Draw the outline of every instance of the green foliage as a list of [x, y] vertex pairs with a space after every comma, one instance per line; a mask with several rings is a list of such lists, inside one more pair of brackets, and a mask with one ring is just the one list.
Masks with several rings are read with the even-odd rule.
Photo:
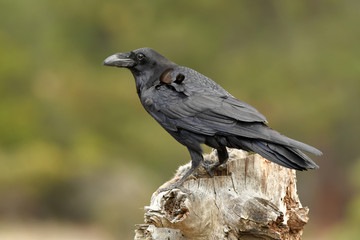
[[[20, 0], [16, 1], [0, 1], [0, 216], [65, 218], [99, 222], [113, 229], [148, 202], [148, 195], [162, 182], [169, 178], [178, 165], [190, 159], [187, 152], [149, 117], [139, 104], [131, 74], [123, 70], [102, 67], [101, 63], [108, 55], [147, 46], [155, 49], [177, 63], [193, 68], [214, 79], [237, 97], [256, 107], [268, 118], [270, 125], [285, 134], [316, 146], [325, 151], [325, 157], [319, 159], [321, 168], [315, 188], [334, 171], [345, 172], [357, 160], [360, 131], [358, 104], [360, 100], [360, 27], [359, 3], [355, 1], [230, 1], [226, 3], [218, 1], [121, 1], [117, 0], [97, 1], [70, 1]], [[347, 178], [329, 180], [335, 189], [347, 184]], [[125, 232], [132, 232], [132, 224], [143, 220], [141, 211]], [[305, 199], [315, 199], [319, 196], [304, 190]], [[357, 196], [352, 202], [351, 209], [360, 209]], [[358, 223], [358, 217], [349, 217], [349, 221]], [[125, 193], [126, 199], [119, 197]], [[329, 170], [330, 165], [336, 166]]]

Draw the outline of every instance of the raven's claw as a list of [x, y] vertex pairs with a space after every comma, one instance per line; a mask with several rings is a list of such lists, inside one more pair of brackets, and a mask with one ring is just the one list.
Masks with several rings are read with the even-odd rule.
[[166, 187], [158, 189], [157, 191], [157, 195], [158, 194], [162, 192], [170, 191], [174, 189], [178, 189], [183, 192], [188, 192], [188, 190], [182, 186], [183, 185], [178, 183], [180, 182], [175, 182], [177, 183], [174, 183]]
[[203, 161], [202, 166], [206, 171], [211, 178], [214, 178], [215, 174], [214, 173], [216, 168], [218, 167], [217, 164], [210, 164], [206, 162], [204, 162]]
[[166, 187], [158, 189], [157, 192], [158, 194], [162, 192], [169, 191], [180, 187], [177, 186], [180, 184], [175, 183], [173, 184], [172, 184]]

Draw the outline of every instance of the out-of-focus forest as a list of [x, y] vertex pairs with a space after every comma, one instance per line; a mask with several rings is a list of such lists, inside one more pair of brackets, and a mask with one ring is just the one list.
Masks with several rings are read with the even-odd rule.
[[129, 71], [102, 66], [102, 60], [116, 52], [124, 52], [143, 47], [152, 47], [176, 63], [190, 67], [212, 78], [239, 99], [250, 103], [266, 116], [270, 126], [291, 137], [315, 146], [324, 152], [323, 157], [313, 157], [320, 166], [319, 170], [298, 173], [298, 190], [303, 204], [310, 207], [310, 221], [305, 230], [304, 239], [358, 239], [360, 216], [360, 106], [360, 2], [355, 0], [253, 1], [186, 1], [54, 0], [20, 0], [12, 1], [0, 0], [0, 239], [129, 239], [133, 237], [134, 224], [143, 222], [143, 207], [149, 203], [152, 192], [172, 175], [178, 166], [190, 160], [187, 150], [173, 139], [143, 110], [137, 97], [133, 78]]

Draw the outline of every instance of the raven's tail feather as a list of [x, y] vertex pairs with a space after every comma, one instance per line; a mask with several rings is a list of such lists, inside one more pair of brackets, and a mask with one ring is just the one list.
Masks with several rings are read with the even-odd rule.
[[299, 141], [290, 138], [283, 135], [264, 124], [246, 124], [242, 123], [237, 125], [233, 130], [232, 134], [248, 138], [261, 140], [267, 142], [275, 143], [281, 145], [305, 151], [318, 156], [322, 155], [321, 151], [309, 145]]
[[303, 170], [311, 169], [315, 169], [319, 168], [317, 164], [311, 159], [306, 155], [299, 150], [295, 148], [268, 142], [254, 139], [240, 139], [237, 137], [231, 137], [231, 139], [228, 139], [231, 147], [241, 148], [242, 149], [255, 152], [262, 156], [268, 160], [278, 164], [284, 167], [302, 171]]

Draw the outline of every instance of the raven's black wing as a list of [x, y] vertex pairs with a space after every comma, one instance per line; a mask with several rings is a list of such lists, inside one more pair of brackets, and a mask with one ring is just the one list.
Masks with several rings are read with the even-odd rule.
[[173, 81], [163, 85], [153, 92], [154, 106], [154, 110], [149, 113], [162, 125], [169, 130], [183, 129], [202, 134], [212, 136], [216, 134], [227, 135], [232, 135], [255, 139], [259, 139], [300, 149], [315, 154], [320, 154], [320, 151], [308, 145], [284, 136], [273, 130], [265, 125], [266, 120], [264, 116], [247, 103], [240, 101], [235, 98], [220, 86], [210, 79], [191, 69], [183, 67], [177, 67], [171, 74], [174, 81], [179, 74], [184, 76], [183, 81], [177, 83]]
[[[171, 72], [172, 81], [168, 83], [172, 88], [174, 90], [185, 95], [187, 97], [181, 101], [184, 104], [184, 108], [189, 107], [184, 115], [178, 117], [185, 117], [192, 113], [199, 113], [207, 109], [211, 110], [214, 114], [226, 116], [240, 121], [249, 122], [266, 122], [266, 118], [253, 107], [250, 105], [235, 98], [219, 85], [212, 80], [194, 70], [184, 67], [178, 67]], [[176, 82], [178, 75], [182, 75], [183, 80], [180, 82]], [[173, 104], [170, 103], [169, 107], [171, 108]]]

